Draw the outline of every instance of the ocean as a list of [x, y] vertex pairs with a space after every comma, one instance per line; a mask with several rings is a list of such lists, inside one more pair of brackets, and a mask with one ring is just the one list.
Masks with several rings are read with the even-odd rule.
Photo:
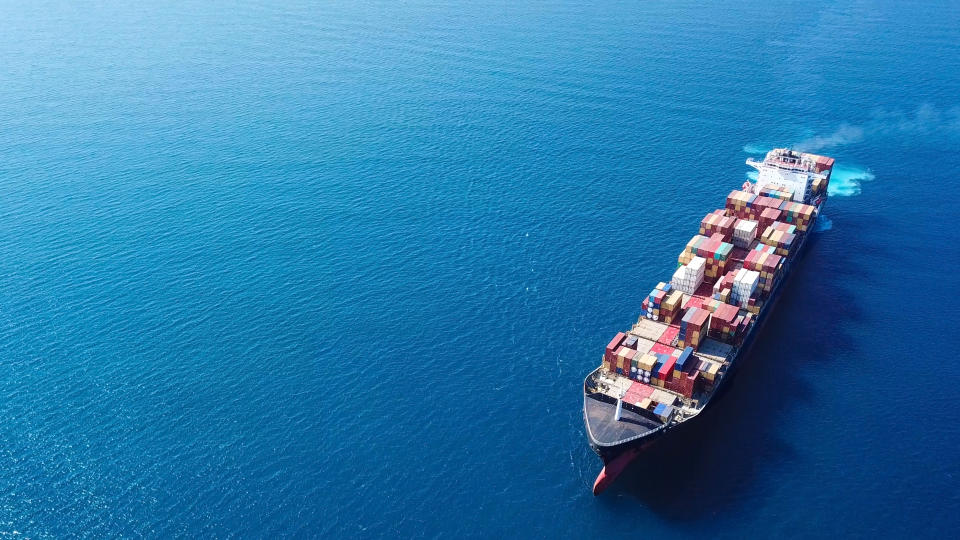
[[[3, 3], [0, 107], [0, 533], [30, 537], [507, 537], [511, 538], [766, 537], [951, 537], [960, 529], [960, 366], [957, 360], [960, 157], [960, 5], [949, 2], [570, 2], [564, 1], [214, 2]], [[590, 492], [600, 465], [583, 434], [581, 388], [610, 338], [637, 318], [644, 295], [669, 274], [698, 222], [746, 178], [744, 160], [778, 145], [816, 151], [838, 159], [825, 216], [774, 315], [728, 393], [694, 433], [658, 446], [600, 498]]]

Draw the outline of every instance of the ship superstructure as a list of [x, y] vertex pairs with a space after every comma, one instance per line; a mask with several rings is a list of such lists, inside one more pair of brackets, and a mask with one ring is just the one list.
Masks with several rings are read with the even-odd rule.
[[647, 445], [696, 418], [718, 396], [773, 309], [792, 266], [800, 256], [825, 202], [834, 159], [784, 148], [769, 151], [763, 161], [747, 160], [759, 172], [756, 183], [748, 182], [728, 195], [725, 207], [705, 215], [698, 231], [678, 257], [678, 266], [669, 282], [661, 282], [642, 300], [639, 320], [628, 330], [617, 334], [606, 347], [601, 364], [584, 380], [584, 420], [589, 442], [605, 464], [595, 483], [594, 494], [602, 492]]
[[746, 161], [748, 165], [758, 170], [757, 186], [774, 186], [791, 193], [791, 201], [807, 203], [811, 202], [811, 195], [815, 194], [814, 185], [818, 182], [827, 181], [833, 164], [833, 158], [795, 151], [787, 149], [779, 149], [768, 153], [763, 161], [758, 161], [751, 158]]

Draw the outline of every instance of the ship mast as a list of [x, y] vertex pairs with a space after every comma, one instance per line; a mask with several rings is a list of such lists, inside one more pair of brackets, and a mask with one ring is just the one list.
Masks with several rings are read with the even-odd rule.
[[617, 405], [614, 417], [614, 421], [620, 421], [622, 414], [622, 400], [625, 394], [625, 391], [621, 390], [617, 401]]

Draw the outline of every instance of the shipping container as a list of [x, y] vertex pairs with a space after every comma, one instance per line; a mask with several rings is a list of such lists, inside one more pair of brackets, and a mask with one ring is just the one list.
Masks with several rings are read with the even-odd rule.
[[733, 233], [732, 242], [735, 247], [746, 248], [756, 239], [758, 227], [758, 222], [753, 220], [739, 219], [736, 223]]
[[617, 350], [621, 345], [625, 339], [626, 333], [620, 332], [612, 339], [606, 348], [605, 352], [604, 359], [610, 362], [612, 362]]

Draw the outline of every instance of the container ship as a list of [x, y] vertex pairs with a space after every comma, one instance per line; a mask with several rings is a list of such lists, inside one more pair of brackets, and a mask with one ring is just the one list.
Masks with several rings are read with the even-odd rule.
[[834, 158], [781, 148], [770, 151], [761, 162], [751, 158], [745, 163], [759, 171], [755, 182], [748, 181], [727, 196], [725, 207], [706, 214], [698, 231], [679, 255], [677, 268], [668, 282], [661, 282], [642, 300], [639, 319], [629, 330], [617, 333], [607, 345], [600, 365], [584, 379], [583, 413], [588, 442], [605, 464], [593, 486], [595, 496], [605, 490], [652, 443], [692, 422], [721, 394], [774, 308], [792, 268], [796, 264], [826, 202]]

